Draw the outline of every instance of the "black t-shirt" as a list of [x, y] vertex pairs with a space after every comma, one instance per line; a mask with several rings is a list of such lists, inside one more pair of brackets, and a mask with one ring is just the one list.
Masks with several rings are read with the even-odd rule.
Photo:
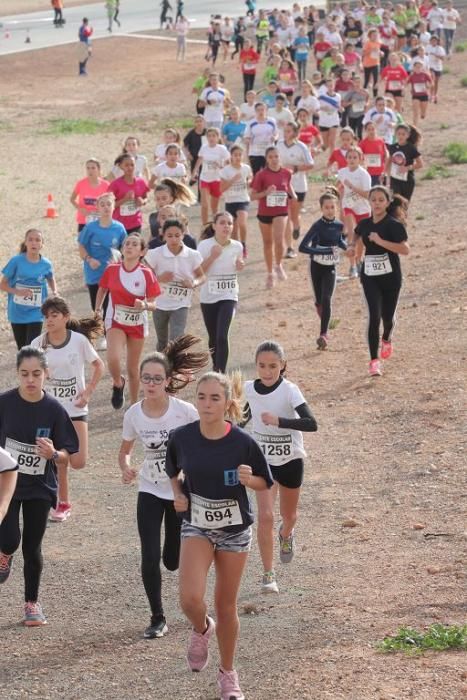
[[[403, 224], [394, 218], [387, 215], [384, 219], [376, 223], [370, 218], [364, 219], [358, 223], [355, 229], [356, 236], [360, 236], [365, 247], [365, 257], [370, 256], [381, 256], [387, 253], [392, 270], [391, 274], [400, 278], [401, 274], [400, 258], [398, 254], [391, 252], [369, 240], [370, 233], [375, 232], [384, 240], [396, 243], [400, 243], [408, 239], [407, 232]], [[365, 274], [365, 263], [362, 267], [362, 278]]]
[[[396, 143], [394, 143], [387, 146], [393, 164], [397, 165], [408, 166], [412, 165], [417, 158], [421, 155], [417, 148], [412, 143], [407, 143], [402, 146]], [[407, 176], [407, 180], [414, 180], [414, 171], [408, 171]]]
[[40, 458], [35, 454], [36, 437], [47, 437], [51, 439], [56, 450], [66, 450], [70, 455], [79, 452], [78, 437], [72, 422], [66, 411], [58, 401], [45, 393], [39, 402], [30, 402], [22, 399], [17, 388], [0, 394], [0, 445], [10, 452], [17, 461], [19, 470], [16, 488], [13, 498], [19, 500], [43, 499], [56, 504], [57, 485], [56, 468], [52, 461]]
[[197, 158], [202, 145], [202, 139], [206, 132], [204, 129], [202, 134], [198, 134], [195, 129], [191, 129], [186, 135], [183, 140], [184, 145], [187, 148], [193, 159], [195, 162]]
[[[219, 522], [219, 529], [234, 532], [242, 531], [252, 523], [254, 519], [252, 506], [246, 488], [238, 482], [236, 471], [240, 464], [250, 465], [253, 475], [263, 477], [269, 488], [274, 484], [269, 467], [260, 448], [253, 438], [240, 428], [233, 425], [229, 433], [220, 439], [215, 440], [207, 439], [201, 434], [199, 420], [176, 429], [170, 434], [166, 457], [166, 471], [170, 478], [176, 477], [182, 469], [185, 477], [184, 487], [185, 493], [190, 499], [191, 510], [183, 517], [193, 523], [193, 508], [199, 508], [199, 501], [210, 502], [211, 508], [207, 508]], [[230, 514], [239, 511], [241, 519], [241, 524], [228, 525]], [[237, 506], [229, 506], [228, 503], [237, 503]], [[193, 503], [193, 495], [197, 497]], [[228, 517], [223, 517], [226, 512]]]

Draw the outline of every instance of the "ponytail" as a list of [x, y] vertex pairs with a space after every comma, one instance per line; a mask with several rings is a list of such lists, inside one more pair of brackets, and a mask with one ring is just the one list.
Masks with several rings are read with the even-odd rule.
[[172, 197], [175, 203], [179, 203], [188, 207], [196, 203], [197, 199], [189, 187], [182, 183], [169, 178], [163, 178], [155, 190], [169, 189], [172, 195]]
[[160, 364], [164, 367], [167, 376], [169, 380], [166, 390], [168, 394], [174, 395], [187, 386], [193, 379], [193, 374], [207, 365], [209, 361], [209, 353], [205, 352], [188, 352], [193, 346], [199, 343], [201, 339], [193, 335], [185, 334], [170, 342], [167, 346], [164, 352], [156, 352], [149, 355], [145, 356], [140, 365], [140, 375], [142, 374], [145, 365], [152, 362]]
[[[52, 310], [59, 312], [65, 316], [70, 316], [65, 326], [68, 330], [82, 334], [91, 342], [97, 337], [102, 336], [104, 331], [102, 319], [95, 315], [91, 317], [77, 319], [71, 316], [71, 312], [66, 300], [59, 296], [48, 297], [41, 307], [41, 312], [44, 317]], [[43, 348], [45, 350], [49, 344], [47, 333], [44, 333]]]

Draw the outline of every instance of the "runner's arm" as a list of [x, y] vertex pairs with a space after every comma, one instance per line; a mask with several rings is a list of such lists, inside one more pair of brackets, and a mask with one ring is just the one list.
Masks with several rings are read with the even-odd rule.
[[10, 502], [15, 491], [17, 480], [17, 470], [12, 471], [4, 471], [0, 473], [0, 523], [2, 522], [8, 510]]
[[122, 440], [119, 451], [118, 460], [122, 475], [122, 480], [124, 484], [129, 484], [137, 477], [137, 471], [131, 467], [131, 454], [135, 440]]
[[316, 432], [318, 428], [317, 422], [306, 402], [294, 408], [300, 418], [292, 418], [292, 419], [280, 417], [278, 419], [278, 428], [299, 430], [303, 432]]

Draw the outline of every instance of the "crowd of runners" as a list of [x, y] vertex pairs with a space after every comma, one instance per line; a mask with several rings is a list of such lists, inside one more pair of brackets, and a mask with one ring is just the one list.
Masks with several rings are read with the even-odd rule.
[[[220, 659], [218, 679], [222, 700], [244, 698], [233, 663], [238, 634], [237, 595], [252, 539], [253, 508], [247, 490], [256, 492], [258, 545], [263, 568], [260, 586], [263, 593], [279, 593], [275, 564], [275, 501], [279, 499], [278, 550], [280, 561], [289, 565], [295, 554], [295, 529], [305, 456], [302, 433], [317, 431], [317, 422], [300, 388], [286, 377], [286, 352], [276, 341], [257, 339], [255, 379], [245, 381], [237, 371], [229, 375], [229, 333], [236, 313], [254, 216], [262, 236], [265, 272], [257, 284], [269, 290], [287, 283], [287, 259], [307, 254], [317, 319], [316, 347], [327, 349], [335, 283], [350, 284], [359, 277], [368, 309], [369, 375], [377, 378], [393, 353], [392, 335], [402, 280], [400, 256], [409, 254], [407, 217], [415, 186], [415, 171], [422, 167], [420, 126], [430, 104], [436, 104], [444, 59], [450, 56], [454, 31], [461, 18], [449, 0], [442, 9], [435, 0], [403, 3], [338, 5], [327, 15], [294, 3], [292, 10], [256, 11], [254, 2], [248, 2], [248, 15], [237, 20], [212, 18], [206, 64], [194, 85], [195, 112], [192, 128], [184, 135], [170, 125], [148, 158], [141, 154], [138, 136], [127, 136], [107, 174], [96, 157], [88, 157], [82, 179], [71, 185], [70, 203], [76, 210], [77, 256], [89, 294], [89, 315], [78, 320], [57, 290], [53, 261], [43, 255], [43, 233], [34, 227], [26, 231], [17, 253], [4, 262], [0, 287], [8, 296], [8, 317], [17, 347], [17, 387], [0, 395], [0, 584], [8, 580], [14, 555], [22, 540], [25, 588], [24, 625], [37, 626], [47, 623], [38, 596], [43, 564], [41, 546], [48, 519], [61, 523], [71, 516], [68, 470], [84, 468], [88, 458], [88, 406], [99, 381], [109, 381], [111, 410], [120, 411], [128, 400], [118, 458], [124, 485], [139, 479], [136, 520], [141, 542], [141, 573], [152, 616], [143, 637], [162, 638], [168, 630], [162, 598], [160, 558], [169, 571], [179, 569], [180, 603], [192, 627], [187, 656], [191, 671], [202, 671], [208, 664], [210, 638], [216, 630]], [[312, 169], [321, 172], [312, 185], [312, 194], [321, 214], [305, 232], [302, 219]], [[208, 353], [190, 332], [190, 308], [196, 303], [198, 291]], [[205, 603], [206, 577], [213, 562], [216, 576], [214, 617]], [[244, 93], [236, 97], [229, 88], [229, 76], [238, 61], [243, 75]], [[135, 442], [144, 445], [144, 462], [136, 466], [132, 454]], [[194, 405], [178, 397], [189, 383], [195, 387]], [[200, 204], [202, 231], [194, 230], [191, 212]], [[149, 348], [148, 325], [153, 320], [158, 346]], [[156, 208], [146, 219], [145, 207]], [[223, 60], [222, 71], [212, 68]]]

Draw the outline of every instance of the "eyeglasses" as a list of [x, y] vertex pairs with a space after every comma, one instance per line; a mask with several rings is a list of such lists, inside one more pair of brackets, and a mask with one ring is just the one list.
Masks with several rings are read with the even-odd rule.
[[142, 376], [141, 374], [140, 381], [144, 384], [152, 384], [159, 385], [163, 383], [164, 382], [166, 378], [162, 376], [158, 375], [152, 376], [147, 374], [143, 374]]

